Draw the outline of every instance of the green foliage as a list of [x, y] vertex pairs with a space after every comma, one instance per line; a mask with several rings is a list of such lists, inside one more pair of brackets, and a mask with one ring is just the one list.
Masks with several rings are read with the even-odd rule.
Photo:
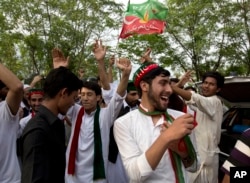
[[0, 0], [0, 49], [1, 53], [0, 58], [9, 68], [21, 78], [28, 78], [35, 73], [46, 74], [52, 67], [52, 61], [51, 52], [52, 48], [57, 47], [61, 48], [65, 55], [70, 57], [70, 67], [76, 74], [79, 67], [84, 67], [86, 76], [96, 76], [97, 70], [95, 60], [92, 53], [92, 44], [95, 39], [102, 39], [104, 44], [108, 45], [107, 63], [109, 58], [112, 54], [116, 54], [121, 57], [126, 57], [130, 58], [133, 64], [137, 65], [142, 54], [148, 47], [152, 48], [152, 59], [165, 67], [169, 68], [173, 71], [172, 76], [178, 76], [185, 71], [190, 69], [195, 71], [197, 80], [199, 80], [202, 74], [209, 70], [217, 70], [227, 75], [235, 71], [240, 75], [250, 75], [250, 11], [249, 0], [234, 1], [218, 0], [170, 0], [166, 1], [169, 11], [166, 30], [163, 34], [157, 35], [138, 35], [119, 41], [119, 45], [115, 45], [118, 37], [118, 30], [122, 24], [122, 16], [124, 12], [122, 5], [116, 3], [112, 0], [92, 0], [86, 1], [82, 0], [70, 1], [63, 0], [59, 1], [53, 0], [40, 1], [36, 0]]
[[44, 1], [30, 0], [2, 0], [0, 3], [0, 13], [1, 35], [1, 40], [0, 47], [2, 60], [7, 64], [11, 62], [13, 66], [12, 71], [17, 73], [19, 77], [26, 78], [35, 73], [46, 74], [52, 67], [52, 62], [51, 51], [54, 47], [58, 47], [64, 52], [65, 56], [70, 56], [70, 68], [77, 73], [78, 68], [82, 66], [86, 67], [86, 74], [93, 75], [96, 73], [96, 65], [92, 55], [91, 46], [95, 39], [103, 39], [113, 29], [117, 29], [120, 23], [116, 20], [122, 20], [121, 16], [123, 11], [122, 6], [112, 1], [93, 0], [87, 1], [82, 0], [72, 1], [64, 1], [48, 0]]
[[160, 35], [135, 36], [123, 41], [120, 48], [125, 50], [134, 53], [138, 56], [147, 47], [151, 47], [153, 51], [154, 60], [160, 63], [174, 71], [173, 75], [179, 75], [187, 70], [194, 70], [196, 74], [196, 79], [200, 80], [202, 74], [209, 70], [217, 70], [225, 74], [229, 74], [235, 69], [239, 75], [249, 75], [250, 67], [249, 57], [250, 41], [250, 34], [249, 30], [250, 18], [250, 10], [249, 1], [245, 0], [239, 1], [238, 2], [219, 0], [221, 1], [211, 0], [168, 0], [167, 3], [169, 11], [169, 15], [167, 21], [167, 27], [165, 33]]

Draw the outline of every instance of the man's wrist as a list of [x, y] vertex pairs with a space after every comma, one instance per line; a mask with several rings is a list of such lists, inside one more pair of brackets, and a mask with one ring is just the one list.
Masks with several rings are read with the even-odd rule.
[[176, 86], [179, 88], [183, 89], [185, 87], [179, 82], [175, 84], [177, 85]]

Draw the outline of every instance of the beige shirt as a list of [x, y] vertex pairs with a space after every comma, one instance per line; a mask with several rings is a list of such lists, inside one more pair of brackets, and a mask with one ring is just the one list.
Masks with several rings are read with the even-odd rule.
[[218, 156], [219, 150], [218, 145], [220, 141], [221, 131], [221, 125], [223, 117], [223, 106], [222, 102], [216, 95], [209, 97], [205, 97], [199, 94], [192, 92], [192, 96], [190, 101], [187, 101], [187, 104], [197, 107], [196, 116], [196, 120], [198, 124], [194, 130], [196, 140], [197, 150], [199, 158], [201, 165], [200, 170], [193, 175], [192, 175], [194, 180], [199, 175], [197, 182], [201, 181], [205, 183], [208, 182], [212, 183], [217, 182], [218, 176]]

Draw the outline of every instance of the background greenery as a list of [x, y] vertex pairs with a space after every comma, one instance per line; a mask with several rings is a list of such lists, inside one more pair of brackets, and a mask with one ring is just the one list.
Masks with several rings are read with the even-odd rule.
[[85, 68], [85, 73], [86, 77], [96, 75], [96, 63], [91, 52], [91, 46], [95, 39], [101, 39], [109, 48], [107, 59], [108, 64], [108, 57], [113, 54], [121, 56], [129, 57], [134, 64], [137, 64], [140, 57], [147, 47], [152, 47], [153, 59], [165, 67], [169, 67], [173, 71], [172, 75], [177, 77], [185, 71], [191, 69], [195, 71], [196, 79], [199, 80], [201, 76], [205, 71], [212, 70], [216, 70], [228, 75], [234, 73], [245, 76], [250, 74], [250, 0], [168, 0], [166, 4], [169, 10], [169, 14], [167, 18], [167, 27], [165, 33], [158, 35], [141, 35], [135, 36], [122, 40], [117, 44], [118, 37], [122, 24], [125, 8], [122, 4], [115, 3], [113, 0], [75, 0], [71, 1], [65, 0], [47, 0], [43, 1], [37, 0], [0, 0], [0, 58], [4, 64], [8, 66], [20, 79], [27, 79], [38, 73], [45, 75], [49, 71], [52, 66], [51, 50], [55, 47], [60, 47], [66, 56], [70, 56], [70, 67], [76, 74], [79, 67]]

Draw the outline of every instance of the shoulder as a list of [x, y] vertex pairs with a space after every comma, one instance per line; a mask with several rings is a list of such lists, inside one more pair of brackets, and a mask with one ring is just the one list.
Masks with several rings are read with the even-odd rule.
[[138, 125], [139, 125], [142, 120], [137, 119], [140, 118], [139, 113], [140, 113], [137, 109], [132, 111], [131, 111], [127, 113], [122, 116], [118, 117], [114, 122], [114, 131], [118, 131], [120, 130], [125, 131], [129, 129], [133, 128]]
[[216, 105], [214, 104], [222, 106], [222, 102], [218, 95], [207, 96], [207, 97], [194, 92], [190, 92], [192, 93], [192, 100], [197, 101], [203, 101], [204, 103], [211, 104]]
[[11, 122], [17, 122], [15, 121], [19, 120], [19, 116], [18, 113], [15, 115], [12, 114], [8, 105], [6, 101], [2, 101], [1, 103], [0, 101], [0, 116], [1, 120], [0, 122], [3, 121], [8, 121], [8, 123]]
[[134, 116], [138, 115], [138, 111], [139, 113], [138, 109], [135, 109], [135, 110], [128, 112], [118, 117], [117, 119], [119, 119], [119, 121], [122, 120], [126, 120], [126, 119], [131, 117], [132, 116], [136, 117]]
[[72, 115], [79, 112], [80, 110], [83, 106], [79, 104], [75, 103], [77, 104], [74, 104], [72, 107], [71, 106], [67, 112], [67, 115]]
[[42, 118], [41, 117], [39, 114], [36, 114], [34, 117], [29, 120], [26, 121], [28, 122], [25, 128], [24, 127], [23, 135], [21, 136], [25, 136], [30, 133], [35, 131], [40, 130], [46, 132], [49, 130], [49, 125], [47, 121]]
[[184, 113], [183, 112], [171, 109], [167, 109], [168, 114], [175, 118], [179, 117], [180, 116], [186, 114]]
[[32, 117], [31, 114], [32, 116], [31, 112], [29, 115], [23, 118], [22, 119], [21, 117], [20, 124], [23, 124], [29, 121]]
[[2, 101], [1, 103], [0, 101], [0, 108], [1, 114], [6, 113], [10, 113], [11, 114], [9, 107], [6, 101]]

